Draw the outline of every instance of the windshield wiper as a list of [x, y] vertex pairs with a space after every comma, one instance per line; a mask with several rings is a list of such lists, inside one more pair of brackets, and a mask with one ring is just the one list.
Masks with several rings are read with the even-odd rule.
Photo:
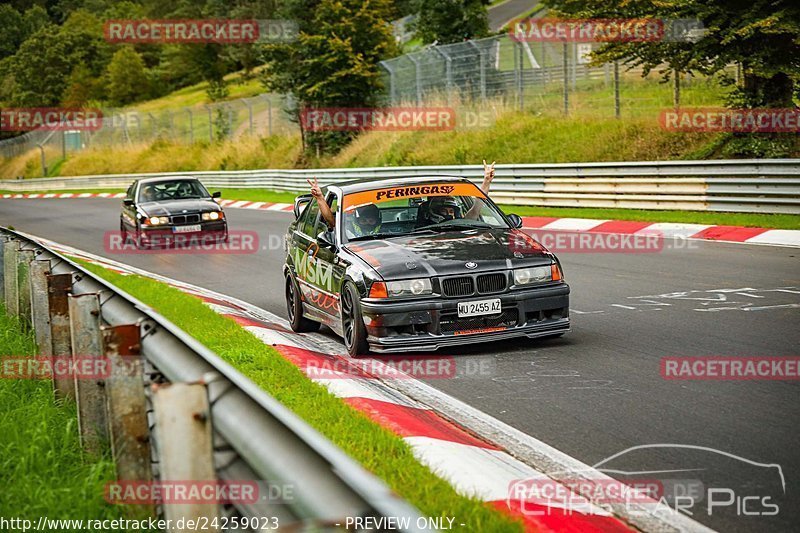
[[462, 230], [467, 229], [489, 229], [494, 228], [490, 224], [480, 222], [476, 223], [443, 223], [426, 226], [418, 229], [434, 231]]
[[397, 236], [401, 236], [404, 234], [396, 233], [378, 233], [376, 234], [371, 234], [359, 236], [351, 238], [348, 238], [348, 242], [358, 241], [365, 240], [371, 240], [382, 239], [388, 237]]

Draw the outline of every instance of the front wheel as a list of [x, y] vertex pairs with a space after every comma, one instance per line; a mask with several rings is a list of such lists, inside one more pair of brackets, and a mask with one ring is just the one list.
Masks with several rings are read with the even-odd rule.
[[350, 282], [346, 282], [341, 292], [342, 329], [344, 342], [348, 352], [352, 357], [369, 353], [366, 329], [363, 320], [360, 305], [360, 299], [356, 287]]
[[296, 332], [313, 332], [318, 331], [320, 327], [320, 323], [308, 319], [303, 316], [302, 304], [298, 285], [291, 273], [286, 273], [285, 292], [288, 316], [290, 323], [291, 329]]

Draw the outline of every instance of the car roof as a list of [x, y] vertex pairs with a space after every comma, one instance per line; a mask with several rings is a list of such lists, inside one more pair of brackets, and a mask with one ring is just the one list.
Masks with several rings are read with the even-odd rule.
[[390, 178], [369, 178], [329, 184], [329, 187], [335, 187], [341, 189], [342, 193], [346, 194], [363, 191], [383, 188], [387, 188], [440, 182], [469, 183], [468, 179], [459, 176], [445, 175], [428, 175], [424, 176], [402, 176]]
[[144, 178], [137, 180], [139, 184], [147, 184], [161, 182], [165, 181], [184, 180], [199, 180], [192, 176], [172, 176], [170, 177], [160, 177]]

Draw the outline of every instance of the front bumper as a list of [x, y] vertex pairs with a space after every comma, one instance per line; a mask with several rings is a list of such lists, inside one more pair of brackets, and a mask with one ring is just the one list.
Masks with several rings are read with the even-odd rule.
[[159, 245], [180, 245], [205, 244], [227, 239], [228, 233], [227, 222], [224, 220], [217, 221], [205, 221], [200, 223], [200, 231], [183, 233], [175, 232], [173, 228], [181, 227], [169, 224], [154, 226], [141, 226], [142, 230], [140, 234], [143, 244], [154, 246]]
[[[366, 298], [361, 301], [362, 312], [368, 335], [368, 342], [371, 350], [379, 353], [417, 351], [433, 351], [443, 347], [492, 341], [520, 337], [534, 338], [565, 333], [570, 330], [569, 311], [569, 286], [565, 283], [556, 283], [550, 285], [495, 294], [465, 298], [444, 298], [440, 297], [399, 301]], [[457, 306], [459, 301], [501, 298], [501, 314], [478, 317], [457, 318]]]

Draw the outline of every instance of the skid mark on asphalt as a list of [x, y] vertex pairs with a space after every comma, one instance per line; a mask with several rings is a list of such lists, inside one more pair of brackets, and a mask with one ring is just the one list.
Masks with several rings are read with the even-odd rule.
[[485, 395], [475, 396], [483, 399], [505, 397], [521, 400], [527, 400], [545, 398], [551, 398], [556, 391], [587, 390], [604, 393], [621, 394], [632, 392], [628, 388], [615, 384], [614, 380], [604, 379], [598, 379], [582, 376], [579, 370], [564, 368], [558, 365], [562, 362], [555, 358], [547, 356], [541, 356], [531, 361], [532, 370], [519, 374], [492, 377], [492, 381], [499, 383], [514, 384], [526, 384], [525, 389]]
[[[628, 296], [625, 303], [613, 303], [607, 304], [610, 310], [635, 311], [659, 311], [668, 310], [706, 312], [731, 311], [766, 311], [776, 309], [791, 309], [800, 308], [800, 299], [794, 295], [800, 295], [799, 287], [783, 287], [762, 289], [745, 287], [743, 288], [726, 288], [702, 290], [687, 290], [654, 295]], [[569, 311], [578, 315], [597, 314], [605, 313], [605, 309], [586, 311], [573, 310]]]

